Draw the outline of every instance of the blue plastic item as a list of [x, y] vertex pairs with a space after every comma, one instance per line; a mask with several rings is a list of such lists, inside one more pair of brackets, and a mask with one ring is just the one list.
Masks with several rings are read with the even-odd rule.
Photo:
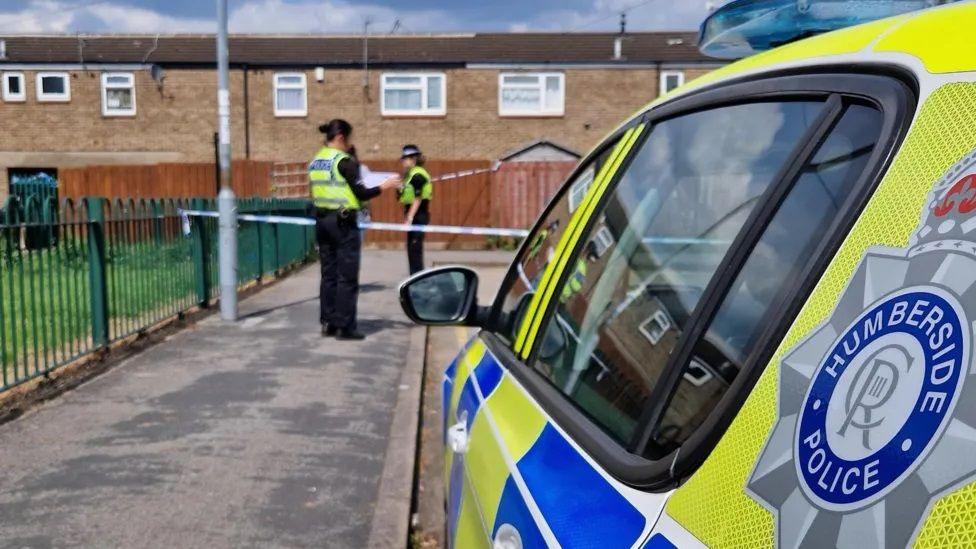
[[704, 55], [724, 59], [738, 59], [807, 37], [879, 19], [948, 3], [953, 0], [733, 0], [715, 11], [703, 22], [700, 33], [699, 49]]

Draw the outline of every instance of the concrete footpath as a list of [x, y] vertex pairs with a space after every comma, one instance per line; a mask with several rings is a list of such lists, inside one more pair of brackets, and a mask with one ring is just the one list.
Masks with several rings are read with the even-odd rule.
[[[0, 428], [0, 547], [94, 546], [105, 547], [402, 547], [406, 539], [417, 425], [425, 331], [407, 322], [400, 309], [395, 288], [406, 272], [404, 252], [369, 251], [363, 261], [359, 327], [370, 337], [363, 343], [321, 338], [318, 331], [318, 268], [310, 267], [240, 303], [243, 321], [231, 326], [211, 317], [128, 360], [103, 375]], [[463, 262], [472, 255], [458, 254], [449, 260]]]

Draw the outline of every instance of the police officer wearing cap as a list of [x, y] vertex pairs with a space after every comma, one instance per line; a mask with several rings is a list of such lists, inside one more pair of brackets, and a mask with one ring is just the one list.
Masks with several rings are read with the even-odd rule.
[[309, 176], [316, 221], [316, 236], [321, 261], [320, 319], [323, 336], [335, 336], [340, 339], [360, 340], [366, 337], [357, 330], [356, 311], [359, 288], [359, 275], [361, 256], [361, 234], [358, 227], [357, 218], [363, 203], [379, 195], [382, 191], [400, 187], [400, 176], [392, 176], [376, 188], [368, 188], [362, 183], [359, 162], [350, 155], [352, 128], [346, 120], [334, 119], [318, 128], [325, 135], [326, 143], [309, 165]]
[[[432, 197], [432, 179], [424, 167], [425, 159], [419, 148], [415, 145], [404, 145], [402, 152], [401, 161], [404, 172], [403, 179], [404, 183], [399, 192], [399, 201], [404, 206], [405, 224], [410, 225], [429, 225], [430, 217], [429, 210]], [[423, 260], [424, 232], [418, 231], [409, 231], [407, 235], [406, 243], [410, 275], [416, 274], [424, 269]]]

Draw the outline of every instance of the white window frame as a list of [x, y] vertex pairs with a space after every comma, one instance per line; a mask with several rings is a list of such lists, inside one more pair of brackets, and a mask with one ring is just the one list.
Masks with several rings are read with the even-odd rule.
[[667, 70], [661, 72], [659, 76], [659, 95], [664, 95], [670, 91], [667, 88], [667, 81], [669, 77], [677, 77], [678, 81], [676, 88], [684, 85], [685, 79], [684, 71], [676, 70]]
[[662, 310], [657, 310], [652, 315], [639, 325], [639, 330], [653, 346], [656, 346], [660, 341], [674, 325], [668, 315]]
[[[560, 72], [504, 72], [499, 74], [498, 81], [498, 108], [499, 116], [506, 117], [560, 117], [565, 115], [566, 89], [565, 74]], [[537, 89], [540, 93], [540, 104], [539, 109], [526, 110], [506, 108], [503, 102], [503, 93], [506, 88]], [[546, 110], [546, 82], [549, 77], [555, 77], [559, 78], [560, 95], [558, 108]], [[524, 84], [505, 84], [506, 77], [525, 77], [527, 76], [535, 77], [539, 80], [536, 85]]]
[[605, 253], [615, 244], [615, 241], [612, 234], [606, 225], [602, 225], [595, 233], [592, 239], [594, 243], [594, 250], [595, 254], [598, 258], [602, 258]]
[[[69, 102], [71, 99], [71, 81], [70, 74], [66, 72], [38, 72], [35, 80], [36, 88], [36, 96], [38, 102]], [[64, 93], [44, 93], [42, 83], [44, 78], [49, 78], [52, 77], [58, 77], [64, 80]]]
[[569, 191], [569, 213], [575, 212], [582, 203], [588, 191], [593, 184], [595, 179], [595, 169], [591, 166], [574, 181], [571, 184]]
[[[276, 72], [273, 76], [273, 108], [275, 117], [304, 117], [308, 115], [308, 100], [307, 77], [304, 72]], [[302, 94], [302, 107], [299, 109], [284, 109], [279, 107], [278, 102], [278, 91], [283, 89], [290, 90], [301, 90]], [[300, 78], [301, 84], [280, 84], [278, 79], [283, 77], [294, 78]]]
[[[446, 88], [446, 74], [441, 72], [391, 72], [382, 74], [380, 95], [381, 101], [381, 116], [446, 116], [446, 105], [447, 101]], [[402, 90], [418, 90], [418, 86], [421, 93], [421, 110], [389, 109], [386, 104], [386, 93], [387, 89]], [[431, 77], [440, 78], [440, 86], [441, 106], [436, 108], [431, 108], [428, 103], [428, 82]], [[396, 77], [420, 78], [420, 85], [388, 84], [387, 79]]]
[[[702, 360], [696, 358], [692, 358], [686, 371], [683, 375], [683, 378], [696, 387], [702, 387], [714, 378], [714, 376]], [[699, 373], [696, 375], [696, 371]]]
[[[23, 72], [13, 71], [2, 72], [2, 97], [4, 102], [26, 102], [26, 79]], [[10, 91], [8, 79], [10, 77], [17, 77], [20, 81], [20, 90], [17, 94]]]
[[[130, 117], [136, 115], [136, 94], [135, 77], [134, 73], [128, 72], [107, 72], [102, 74], [101, 85], [102, 115], [106, 117]], [[108, 91], [111, 89], [127, 89], [131, 91], [132, 99], [132, 103], [131, 108], [110, 108], [108, 105]], [[110, 77], [124, 77], [128, 79], [128, 85], [118, 84], [110, 84], [108, 81]]]

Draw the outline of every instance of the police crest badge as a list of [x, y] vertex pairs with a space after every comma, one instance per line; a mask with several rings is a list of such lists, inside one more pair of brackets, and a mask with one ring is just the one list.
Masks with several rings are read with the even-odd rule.
[[747, 481], [746, 492], [775, 516], [777, 546], [790, 547], [811, 544], [842, 547], [905, 546], [913, 540], [937, 499], [976, 479], [976, 382], [971, 346], [976, 315], [976, 150], [952, 168], [931, 190], [919, 225], [906, 249], [874, 248], [867, 251], [829, 319], [793, 348], [782, 360], [779, 379], [777, 421]]

